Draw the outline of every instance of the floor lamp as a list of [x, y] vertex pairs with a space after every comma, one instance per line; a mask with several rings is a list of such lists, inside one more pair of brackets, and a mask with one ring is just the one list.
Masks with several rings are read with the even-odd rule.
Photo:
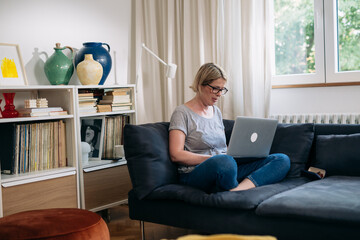
[[[153, 52], [143, 43], [142, 42], [142, 47], [140, 55], [140, 58], [139, 65], [141, 64], [142, 56], [142, 49], [144, 49], [147, 51], [154, 57], [159, 61], [166, 66], [166, 77], [169, 78], [174, 78], [176, 73], [177, 67], [177, 65], [172, 63], [167, 63], [161, 59]], [[138, 70], [139, 72], [139, 68], [138, 66]]]
[[[176, 73], [177, 67], [177, 65], [172, 63], [167, 63], [160, 58], [153, 52], [143, 43], [142, 44], [138, 65], [136, 77], [136, 85], [138, 84], [139, 72], [141, 69], [142, 56], [143, 48], [159, 61], [166, 66], [166, 75], [164, 75], [168, 78], [174, 78]], [[167, 98], [170, 103], [171, 103], [171, 91], [167, 91]], [[171, 81], [165, 83], [167, 89], [171, 83], [172, 85]], [[170, 110], [166, 109], [165, 112], [169, 111]]]

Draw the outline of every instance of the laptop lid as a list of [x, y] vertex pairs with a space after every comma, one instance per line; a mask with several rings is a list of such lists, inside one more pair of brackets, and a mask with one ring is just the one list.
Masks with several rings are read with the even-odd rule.
[[227, 154], [236, 158], [255, 158], [268, 157], [270, 150], [277, 126], [278, 120], [274, 119], [259, 118], [247, 117], [242, 117], [238, 116], [235, 121], [230, 140]]

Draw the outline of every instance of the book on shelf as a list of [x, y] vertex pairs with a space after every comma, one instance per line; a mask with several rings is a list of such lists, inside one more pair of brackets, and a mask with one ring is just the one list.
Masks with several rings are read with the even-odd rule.
[[80, 114], [88, 114], [97, 113], [97, 107], [95, 106], [87, 106], [85, 107], [79, 107], [79, 109], [78, 109]]
[[130, 117], [127, 115], [117, 115], [115, 116], [108, 116], [105, 118], [105, 122], [103, 148], [102, 159], [111, 160], [117, 160], [115, 156], [115, 152], [114, 150], [116, 145], [123, 145], [123, 129], [125, 125], [125, 124], [130, 122]]
[[85, 101], [83, 102], [79, 102], [79, 107], [94, 106], [98, 105], [96, 103], [96, 101]]
[[115, 96], [122, 95], [130, 95], [131, 91], [131, 88], [117, 88], [119, 89], [115, 89], [108, 91], [105, 92], [105, 95], [111, 95]]
[[127, 103], [131, 102], [131, 99], [129, 95], [124, 95], [114, 96], [110, 95], [106, 95], [104, 96], [103, 96], [102, 100], [98, 101], [101, 103], [109, 103], [113, 102], [120, 103]]
[[17, 127], [16, 123], [3, 123], [5, 124], [0, 124], [0, 131], [2, 136], [0, 139], [0, 148], [1, 152], [0, 157], [1, 168], [1, 172], [6, 174], [10, 174], [14, 173], [16, 154], [18, 151], [19, 144], [18, 143], [19, 139]]
[[106, 104], [102, 105], [97, 105], [97, 108], [98, 112], [111, 112], [112, 110], [112, 106], [109, 104]]
[[33, 112], [35, 113], [30, 112], [26, 113], [27, 112], [19, 112], [19, 117], [38, 117], [45, 116], [49, 116], [49, 112]]
[[82, 92], [84, 93], [80, 92], [78, 93], [79, 99], [81, 97], [85, 97], [83, 98], [88, 97], [89, 97], [93, 98], [94, 94], [93, 92]]
[[131, 105], [126, 105], [122, 106], [112, 106], [112, 110], [113, 112], [116, 111], [124, 111], [131, 110]]
[[31, 172], [67, 166], [66, 155], [66, 141], [65, 137], [66, 131], [65, 122], [61, 120], [53, 121], [29, 123], [8, 123], [0, 124], [0, 131], [5, 134], [6, 133], [5, 137], [0, 138], [1, 150], [0, 158], [1, 162], [1, 172], [5, 174], [15, 174]]
[[[91, 93], [95, 99], [101, 99], [101, 98], [104, 94], [104, 89], [79, 89], [78, 92], [78, 96], [87, 96], [87, 95], [82, 95], [86, 93]], [[88, 95], [88, 97], [89, 96], [91, 95]]]
[[68, 115], [68, 112], [65, 110], [61, 111], [53, 111], [49, 112], [49, 115], [52, 116], [64, 115]]
[[44, 108], [23, 108], [15, 109], [20, 113], [37, 113], [44, 112], [59, 111], [63, 111], [63, 108], [61, 107], [48, 107]]

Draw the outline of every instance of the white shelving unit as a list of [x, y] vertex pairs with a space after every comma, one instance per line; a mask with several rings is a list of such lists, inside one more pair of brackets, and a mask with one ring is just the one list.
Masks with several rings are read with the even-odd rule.
[[[1, 174], [0, 181], [1, 188], [0, 195], [0, 217], [23, 211], [45, 208], [71, 207], [87, 209], [93, 211], [99, 211], [127, 202], [127, 194], [131, 187], [130, 179], [127, 168], [125, 159], [117, 161], [107, 160], [89, 161], [87, 165], [82, 165], [81, 136], [81, 119], [88, 117], [112, 116], [122, 114], [128, 115], [132, 124], [136, 124], [136, 92], [135, 85], [110, 85], [100, 86], [96, 85], [78, 86], [39, 86], [32, 86], [0, 87], [0, 98], [4, 100], [2, 93], [15, 92], [14, 104], [16, 109], [24, 107], [24, 100], [32, 98], [47, 98], [49, 107], [60, 107], [68, 111], [68, 115], [39, 117], [0, 118], [0, 124], [15, 123], [45, 122], [55, 120], [61, 120], [65, 122], [66, 128], [66, 150], [67, 166], [58, 168], [11, 175]], [[129, 111], [107, 112], [79, 115], [79, 101], [78, 92], [82, 89], [116, 89], [119, 88], [130, 88], [132, 107]], [[1, 139], [8, 137], [0, 134]], [[6, 105], [3, 100], [2, 106]]]
[[[80, 207], [79, 193], [78, 164], [78, 151], [74, 134], [77, 130], [77, 125], [74, 98], [75, 98], [75, 89], [71, 86], [35, 86], [5, 87], [1, 86], [0, 91], [1, 99], [3, 99], [2, 93], [11, 92], [15, 92], [14, 104], [17, 109], [24, 106], [24, 100], [32, 98], [47, 98], [49, 107], [60, 107], [68, 111], [68, 115], [57, 116], [35, 117], [1, 118], [0, 124], [11, 123], [22, 123], [45, 122], [52, 120], [62, 120], [65, 122], [66, 130], [65, 134], [66, 138], [66, 153], [67, 165], [66, 167], [9, 175], [1, 174], [0, 180], [1, 184], [0, 199], [0, 216], [4, 216], [23, 211], [43, 208], [66, 207]], [[9, 136], [0, 135], [1, 139]]]
[[[132, 105], [131, 110], [111, 112], [105, 112], [89, 114], [79, 114], [77, 118], [78, 129], [77, 140], [79, 150], [78, 155], [79, 162], [78, 167], [80, 183], [80, 199], [82, 208], [93, 211], [100, 211], [127, 202], [127, 194], [131, 187], [131, 183], [126, 164], [126, 160], [122, 159], [118, 161], [106, 160], [101, 160], [95, 161], [91, 160], [85, 165], [83, 164], [81, 146], [81, 136], [80, 132], [81, 128], [81, 119], [91, 117], [95, 117], [121, 115], [129, 115], [131, 124], [136, 124], [136, 91], [134, 83], [127, 85], [96, 85], [76, 86], [75, 103], [79, 102], [78, 94], [79, 90], [107, 90], [123, 88], [131, 88], [131, 99]], [[77, 113], [79, 107], [76, 103]]]

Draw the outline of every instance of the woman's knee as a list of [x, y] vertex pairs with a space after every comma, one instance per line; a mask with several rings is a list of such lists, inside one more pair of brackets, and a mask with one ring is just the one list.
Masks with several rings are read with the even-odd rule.
[[208, 159], [209, 163], [208, 164], [212, 165], [212, 167], [216, 168], [218, 171], [223, 172], [228, 172], [228, 171], [236, 173], [237, 169], [237, 165], [236, 162], [233, 157], [232, 157], [228, 155], [217, 155]]
[[277, 162], [278, 166], [279, 164], [279, 169], [283, 169], [286, 174], [290, 169], [291, 162], [289, 157], [285, 154], [281, 153], [270, 154], [271, 158], [272, 156], [272, 161]]

